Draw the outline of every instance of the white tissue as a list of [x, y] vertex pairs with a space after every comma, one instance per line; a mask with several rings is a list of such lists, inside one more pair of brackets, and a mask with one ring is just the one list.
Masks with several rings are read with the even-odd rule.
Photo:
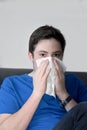
[[[48, 59], [49, 60], [49, 64], [47, 69], [51, 68], [51, 70], [47, 80], [47, 83], [46, 94], [50, 95], [55, 97], [54, 86], [55, 88], [55, 82], [54, 84], [55, 78], [55, 67], [53, 62], [52, 57], [48, 57], [44, 58], [41, 58], [37, 60], [36, 61], [37, 67], [39, 67], [42, 61]], [[64, 73], [66, 69], [66, 68], [63, 62], [57, 58], [56, 59], [61, 66], [63, 70]]]

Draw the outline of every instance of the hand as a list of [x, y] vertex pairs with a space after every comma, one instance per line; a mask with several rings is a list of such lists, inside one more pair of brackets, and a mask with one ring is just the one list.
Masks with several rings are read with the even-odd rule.
[[60, 65], [56, 60], [57, 59], [54, 59], [55, 69], [56, 78], [55, 79], [55, 94], [61, 99], [66, 98], [68, 94], [68, 93], [65, 87], [65, 78], [64, 73], [61, 66]]
[[49, 63], [49, 62], [50, 61], [46, 60], [42, 62], [39, 68], [38, 67], [33, 76], [34, 92], [33, 90], [33, 92], [37, 93], [38, 95], [38, 93], [42, 95], [43, 97], [44, 92], [45, 94], [47, 83], [47, 78], [50, 72], [50, 68], [48, 71], [47, 67]]

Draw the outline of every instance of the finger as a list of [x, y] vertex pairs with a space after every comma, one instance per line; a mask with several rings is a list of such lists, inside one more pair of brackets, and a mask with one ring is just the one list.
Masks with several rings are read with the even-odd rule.
[[51, 68], [47, 69], [43, 76], [43, 77], [46, 81], [51, 70]]
[[58, 63], [59, 62], [54, 59], [54, 61], [56, 72], [58, 76], [58, 77], [62, 78], [61, 77], [63, 73], [63, 71], [61, 65]]
[[38, 71], [40, 74], [41, 75], [43, 76], [46, 71], [47, 67], [49, 63], [49, 61], [48, 60], [44, 60], [43, 62], [42, 60], [40, 67], [39, 66]]
[[55, 58], [54, 61], [56, 65], [57, 69], [59, 69], [62, 73], [63, 71], [63, 70], [61, 65]]

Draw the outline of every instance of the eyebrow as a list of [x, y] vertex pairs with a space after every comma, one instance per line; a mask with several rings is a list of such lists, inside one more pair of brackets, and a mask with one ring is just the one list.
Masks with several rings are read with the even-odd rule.
[[41, 50], [37, 52], [41, 52], [48, 53], [47, 51]]
[[[51, 52], [54, 53], [61, 53], [59, 52], [63, 53], [62, 52], [60, 49], [59, 51]], [[38, 52], [49, 53], [47, 51], [41, 50]]]
[[60, 50], [58, 51], [52, 52], [55, 53], [62, 53], [62, 51]]

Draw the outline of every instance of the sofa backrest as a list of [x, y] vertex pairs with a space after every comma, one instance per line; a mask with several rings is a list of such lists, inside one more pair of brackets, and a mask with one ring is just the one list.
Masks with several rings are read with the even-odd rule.
[[25, 73], [29, 73], [33, 70], [32, 69], [28, 69], [16, 68], [0, 68], [0, 85], [4, 79], [5, 78], [9, 76], [16, 75], [20, 75]]
[[[24, 69], [20, 68], [0, 68], [0, 85], [4, 79], [5, 78], [9, 76], [16, 75], [18, 75], [26, 73], [29, 73], [33, 70], [31, 69], [26, 69], [22, 68]], [[86, 85], [87, 87], [87, 72], [77, 72], [73, 71], [71, 72], [65, 72], [67, 73], [71, 73], [77, 75]]]

